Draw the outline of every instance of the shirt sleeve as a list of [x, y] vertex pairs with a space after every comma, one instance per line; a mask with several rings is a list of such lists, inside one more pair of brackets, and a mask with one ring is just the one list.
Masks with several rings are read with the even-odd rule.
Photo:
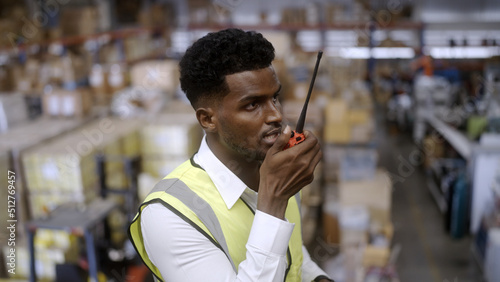
[[295, 225], [259, 211], [257, 210], [246, 246], [246, 260], [240, 263], [237, 274], [235, 273], [226, 255], [202, 234], [181, 218], [159, 203], [153, 203], [144, 208], [141, 214], [141, 229], [145, 248], [150, 260], [159, 270], [166, 281], [283, 281], [287, 265], [286, 254], [289, 241]]
[[303, 245], [302, 247], [303, 255], [302, 276], [302, 282], [309, 282], [313, 281], [316, 277], [323, 275], [324, 276], [329, 277], [311, 258], [307, 250]]

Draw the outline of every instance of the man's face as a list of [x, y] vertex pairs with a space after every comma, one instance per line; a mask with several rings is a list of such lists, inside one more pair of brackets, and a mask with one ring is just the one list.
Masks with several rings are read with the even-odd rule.
[[243, 156], [249, 160], [263, 160], [268, 149], [273, 145], [277, 138], [281, 134], [282, 126], [282, 111], [278, 96], [281, 87], [274, 70], [272, 66], [267, 68], [251, 71], [242, 72], [226, 76], [226, 81], [230, 91], [222, 100], [217, 110], [218, 120], [218, 129], [219, 141], [228, 149], [230, 154], [236, 153]]

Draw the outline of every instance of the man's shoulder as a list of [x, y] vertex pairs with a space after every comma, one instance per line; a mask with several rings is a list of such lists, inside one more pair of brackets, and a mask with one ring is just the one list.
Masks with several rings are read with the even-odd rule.
[[174, 179], [179, 180], [187, 184], [189, 183], [193, 184], [199, 182], [205, 182], [210, 179], [208, 173], [200, 166], [195, 163], [191, 160], [187, 160], [178, 166], [171, 172], [167, 176], [163, 178], [163, 180], [170, 179]]

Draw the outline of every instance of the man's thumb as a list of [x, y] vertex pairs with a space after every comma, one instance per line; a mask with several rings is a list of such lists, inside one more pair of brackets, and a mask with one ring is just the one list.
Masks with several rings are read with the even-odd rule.
[[291, 136], [291, 130], [289, 125], [287, 125], [280, 136], [279, 136], [275, 142], [272, 147], [273, 151], [278, 152], [278, 151], [282, 151], [285, 146], [288, 142]]

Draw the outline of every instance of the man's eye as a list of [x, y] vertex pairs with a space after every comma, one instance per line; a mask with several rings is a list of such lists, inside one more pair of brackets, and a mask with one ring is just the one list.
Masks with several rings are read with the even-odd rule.
[[249, 104], [248, 104], [246, 108], [249, 110], [253, 110], [254, 109], [258, 106], [257, 102], [253, 102]]

